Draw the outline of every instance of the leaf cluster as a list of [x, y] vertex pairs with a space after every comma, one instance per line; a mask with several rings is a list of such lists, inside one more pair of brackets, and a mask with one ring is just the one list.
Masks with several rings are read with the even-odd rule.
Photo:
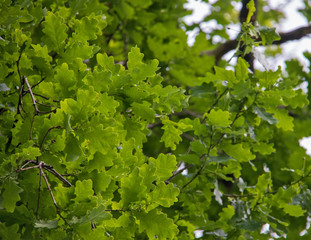
[[[202, 230], [202, 239], [269, 239], [275, 235], [292, 237], [297, 236], [305, 228], [307, 217], [311, 212], [310, 173], [310, 158], [299, 145], [299, 139], [310, 134], [310, 94], [303, 91], [300, 86], [310, 79], [310, 73], [305, 72], [297, 60], [286, 61], [286, 69], [251, 71], [244, 57], [260, 44], [270, 44], [278, 38], [273, 28], [255, 27], [249, 22], [254, 6], [249, 5], [250, 12], [238, 38], [239, 48], [245, 51], [237, 54], [237, 63], [229, 67], [223, 61], [217, 67], [213, 56], [201, 56], [199, 52], [213, 48], [212, 38], [208, 40], [203, 32], [198, 35], [193, 46], [188, 46], [187, 37], [182, 19], [188, 12], [183, 8], [184, 0], [112, 1], [44, 1], [3, 1], [0, 8], [0, 176], [0, 237], [4, 239], [195, 239], [195, 231]], [[219, 10], [228, 11], [234, 7], [219, 0], [212, 8], [219, 24], [226, 25], [229, 20]], [[222, 31], [214, 31], [211, 36], [229, 37]], [[261, 228], [268, 223], [270, 230], [263, 234]], [[204, 21], [211, 20], [209, 15]]]

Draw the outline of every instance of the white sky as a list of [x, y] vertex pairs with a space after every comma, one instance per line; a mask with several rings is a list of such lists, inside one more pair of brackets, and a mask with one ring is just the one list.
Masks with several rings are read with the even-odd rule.
[[[309, 71], [310, 66], [308, 60], [303, 56], [303, 52], [307, 51], [311, 52], [311, 35], [308, 36], [296, 41], [292, 41], [282, 44], [282, 55], [265, 59], [269, 68], [276, 69], [280, 65], [283, 70], [285, 66], [284, 61], [289, 59], [296, 58], [303, 64], [305, 70]], [[287, 32], [303, 26], [307, 26], [308, 22], [297, 10], [303, 7], [303, 0], [269, 0], [268, 2], [273, 9], [278, 8], [282, 9], [285, 13], [285, 19], [275, 27], [278, 32]], [[184, 20], [188, 25], [202, 21], [210, 12], [210, 5], [216, 2], [218, 0], [210, 0], [208, 4], [199, 0], [188, 0], [188, 3], [184, 6], [189, 9], [193, 9], [193, 14], [184, 18]], [[311, 156], [311, 137], [301, 139], [300, 145], [307, 149], [307, 153]], [[198, 33], [198, 29], [196, 29], [188, 33], [188, 43], [192, 45], [195, 37]], [[234, 31], [234, 29], [239, 30], [239, 26], [233, 24], [229, 26], [232, 30], [227, 30], [229, 35], [233, 38], [237, 35], [238, 31]], [[213, 28], [217, 28], [216, 22], [210, 21], [210, 24], [202, 24], [200, 28], [206, 29]], [[230, 52], [224, 56], [227, 60], [234, 54]], [[240, 9], [242, 5], [241, 3], [236, 3], [234, 7]], [[264, 48], [258, 48], [259, 52], [263, 52]], [[256, 67], [261, 67], [259, 63], [257, 63]]]

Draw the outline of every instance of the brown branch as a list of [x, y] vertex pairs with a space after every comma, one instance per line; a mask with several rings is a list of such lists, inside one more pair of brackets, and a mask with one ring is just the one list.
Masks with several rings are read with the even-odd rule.
[[33, 125], [35, 117], [35, 114], [32, 118], [31, 123], [29, 136], [29, 140], [33, 139], [32, 138], [33, 129]]
[[211, 56], [215, 56], [215, 60], [217, 64], [218, 63], [222, 57], [224, 55], [228, 52], [235, 49], [237, 47], [238, 41], [236, 40], [228, 40], [228, 41], [220, 45], [215, 49], [211, 51], [203, 51], [201, 52], [201, 56], [204, 55]]
[[165, 181], [166, 185], [167, 184], [169, 183], [171, 179], [175, 178], [176, 176], [180, 174], [185, 170], [192, 167], [194, 165], [192, 164], [188, 164], [188, 165], [179, 170], [174, 172], [172, 175], [173, 176], [171, 176], [166, 180]]
[[[201, 166], [197, 172], [187, 183], [183, 185], [182, 189], [186, 188], [190, 183], [191, 183], [200, 175], [206, 164], [206, 160], [205, 163], [201, 165]], [[205, 157], [205, 154], [204, 155]]]
[[42, 174], [40, 170], [39, 173], [40, 171], [39, 180], [38, 193], [37, 204], [36, 215], [38, 218], [38, 214], [40, 202], [41, 188], [41, 182]]
[[58, 129], [62, 127], [60, 126], [55, 126], [57, 127], [52, 127], [48, 129], [43, 138], [41, 144], [40, 142], [40, 147], [39, 147], [41, 151], [43, 146], [43, 145], [50, 131], [54, 129]]
[[281, 39], [277, 41], [273, 42], [273, 44], [279, 45], [288, 41], [297, 40], [302, 39], [300, 38], [307, 36], [305, 35], [311, 34], [311, 25], [303, 27], [302, 27], [286, 33], [281, 33], [280, 35]]
[[17, 170], [17, 172], [24, 171], [35, 168], [38, 168], [38, 165], [34, 166], [33, 166], [25, 168], [21, 168]]
[[[303, 27], [301, 27], [289, 32], [279, 34], [281, 38], [281, 39], [272, 43], [274, 45], [279, 45], [289, 41], [298, 40], [306, 36], [311, 33], [311, 25]], [[232, 50], [233, 50], [237, 47], [238, 41], [236, 40], [228, 40], [228, 41], [222, 44], [215, 49], [211, 51], [202, 51], [200, 55], [215, 56], [216, 63], [227, 53]], [[262, 39], [256, 39], [259, 41]]]
[[38, 108], [37, 107], [36, 100], [32, 91], [32, 89], [30, 85], [26, 76], [24, 76], [24, 80], [26, 83], [30, 94], [32, 99], [34, 108], [35, 110], [35, 115], [39, 115], [39, 111], [40, 112]]
[[[37, 201], [37, 213], [35, 214], [38, 214], [39, 203], [40, 199], [41, 187], [41, 179], [42, 175], [45, 181], [51, 196], [53, 202], [56, 208], [58, 213], [59, 213], [59, 209], [55, 199], [51, 188], [47, 177], [43, 171], [44, 169], [51, 173], [55, 176], [65, 184], [69, 187], [70, 187], [73, 185], [60, 174], [51, 166], [46, 164], [42, 161], [38, 163], [37, 161], [32, 160], [28, 160], [21, 168], [16, 170], [17, 173], [31, 169], [35, 168], [39, 168], [40, 175], [39, 178], [38, 198]], [[36, 165], [35, 166], [27, 167], [26, 166], [31, 163]]]
[[182, 117], [186, 117], [190, 116], [201, 119], [202, 118], [202, 114], [186, 109], [184, 109], [180, 112], [174, 112], [173, 115]]
[[183, 132], [181, 135], [183, 137], [191, 142], [193, 142], [195, 138], [188, 134]]
[[74, 186], [71, 183], [60, 174], [51, 166], [44, 163], [43, 168], [44, 166], [44, 170], [45, 169], [51, 173], [60, 180], [66, 185], [69, 187]]
[[49, 191], [54, 204], [57, 209], [58, 209], [58, 206], [55, 199], [50, 186], [47, 178], [42, 168], [42, 166], [44, 163], [45, 162], [40, 162], [39, 165], [40, 173], [42, 174], [47, 186]]

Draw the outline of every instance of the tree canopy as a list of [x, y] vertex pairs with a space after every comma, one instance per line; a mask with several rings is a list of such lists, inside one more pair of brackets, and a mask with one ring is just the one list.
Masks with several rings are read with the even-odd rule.
[[[0, 239], [181, 239], [269, 239], [273, 238], [308, 239], [311, 210], [311, 158], [299, 144], [299, 140], [311, 134], [311, 88], [311, 73], [296, 59], [286, 61], [285, 68], [255, 69], [256, 47], [265, 46], [265, 57], [282, 54], [281, 49], [273, 47], [288, 41], [297, 40], [311, 33], [311, 26], [307, 25], [289, 32], [277, 33], [274, 27], [285, 17], [282, 8], [272, 8], [266, 0], [226, 0], [209, 2], [211, 12], [200, 22], [188, 26], [182, 18], [192, 13], [183, 7], [187, 0], [82, 0], [52, 1], [2, 0], [0, 5]], [[225, 27], [232, 23], [239, 24], [237, 39], [230, 39]], [[306, 0], [300, 12], [307, 21], [311, 21], [311, 2]], [[200, 29], [192, 47], [187, 44], [187, 30]], [[217, 28], [205, 32], [201, 25], [213, 21], [217, 23]], [[234, 49], [233, 61], [224, 60], [223, 55]], [[305, 58], [311, 62], [311, 53], [304, 52]], [[233, 7], [241, 2], [241, 9]]]

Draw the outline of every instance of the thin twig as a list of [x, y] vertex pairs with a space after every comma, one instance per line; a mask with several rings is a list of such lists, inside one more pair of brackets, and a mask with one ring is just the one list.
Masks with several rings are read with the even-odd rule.
[[43, 166], [43, 168], [50, 172], [51, 173], [55, 176], [65, 184], [70, 187], [72, 186], [72, 184], [60, 174], [51, 166], [44, 163]]
[[[211, 111], [211, 110], [215, 108], [215, 107], [218, 103], [221, 98], [228, 92], [229, 88], [226, 88], [223, 93], [220, 94], [217, 98], [213, 104], [209, 109], [207, 112], [208, 115]], [[203, 123], [206, 119], [207, 118], [206, 115], [201, 119], [201, 123]]]
[[48, 129], [44, 136], [42, 141], [41, 141], [40, 145], [39, 149], [40, 148], [41, 151], [43, 146], [43, 145], [50, 131], [54, 129], [58, 129], [62, 127], [60, 126], [55, 126], [57, 127], [52, 127]]
[[180, 174], [185, 170], [192, 167], [194, 165], [192, 164], [188, 164], [188, 165], [177, 171], [173, 171], [175, 172], [166, 180], [165, 179], [165, 183], [168, 184], [170, 181], [171, 180], [176, 177], [176, 176]]
[[40, 112], [38, 108], [37, 107], [36, 100], [33, 93], [30, 85], [26, 76], [24, 76], [24, 80], [26, 83], [30, 94], [32, 99], [33, 104], [35, 111], [35, 115], [39, 115]]
[[[289, 32], [279, 34], [281, 39], [277, 41], [275, 41], [270, 45], [279, 45], [289, 41], [298, 40], [306, 36], [311, 33], [311, 25], [303, 27], [301, 27]], [[205, 55], [210, 56], [214, 56], [217, 64], [222, 57], [224, 55], [228, 52], [235, 49], [238, 45], [238, 41], [235, 39], [233, 40], [229, 40], [226, 42], [220, 45], [215, 49], [211, 51], [202, 51], [200, 56]], [[255, 41], [261, 41], [261, 39], [260, 38]]]
[[194, 140], [194, 137], [193, 137], [190, 135], [186, 133], [183, 133], [180, 135], [187, 139], [191, 142], [195, 141]]
[[174, 112], [173, 115], [184, 117], [185, 116], [189, 116], [189, 115], [194, 117], [197, 118], [201, 119], [202, 118], [202, 114], [192, 111], [185, 109], [180, 112]]
[[17, 172], [24, 171], [31, 169], [40, 167], [37, 165], [36, 165], [34, 166], [29, 167], [25, 168], [22, 168], [16, 171], [19, 171]]
[[[34, 96], [37, 96], [42, 98], [46, 100], [49, 100], [49, 98], [40, 94], [34, 93]], [[57, 103], [61, 101], [53, 99], [52, 100], [52, 101]]]
[[33, 89], [37, 86], [46, 79], [44, 78], [42, 78], [38, 83], [34, 84], [31, 88]]
[[47, 178], [46, 175], [45, 175], [43, 170], [42, 167], [43, 162], [40, 162], [39, 167], [40, 171], [43, 176], [49, 191], [54, 204], [57, 209], [58, 209], [58, 207], [55, 199], [50, 186]]
[[35, 115], [33, 115], [31, 122], [30, 130], [29, 135], [29, 140], [33, 139], [32, 138], [33, 129], [33, 125], [35, 117]]
[[33, 160], [29, 160], [20, 168], [22, 169], [29, 164], [35, 162]]
[[41, 187], [41, 181], [42, 175], [41, 171], [39, 171], [40, 175], [39, 174], [39, 179], [38, 194], [37, 203], [36, 216], [38, 216], [38, 214], [40, 202]]
[[105, 211], [112, 212], [122, 212], [129, 211], [131, 210], [117, 209], [105, 209]]
[[211, 107], [207, 112], [208, 113], [210, 113], [212, 109], [216, 106], [221, 98], [228, 92], [229, 88], [226, 88], [222, 94], [220, 94], [214, 103]]

